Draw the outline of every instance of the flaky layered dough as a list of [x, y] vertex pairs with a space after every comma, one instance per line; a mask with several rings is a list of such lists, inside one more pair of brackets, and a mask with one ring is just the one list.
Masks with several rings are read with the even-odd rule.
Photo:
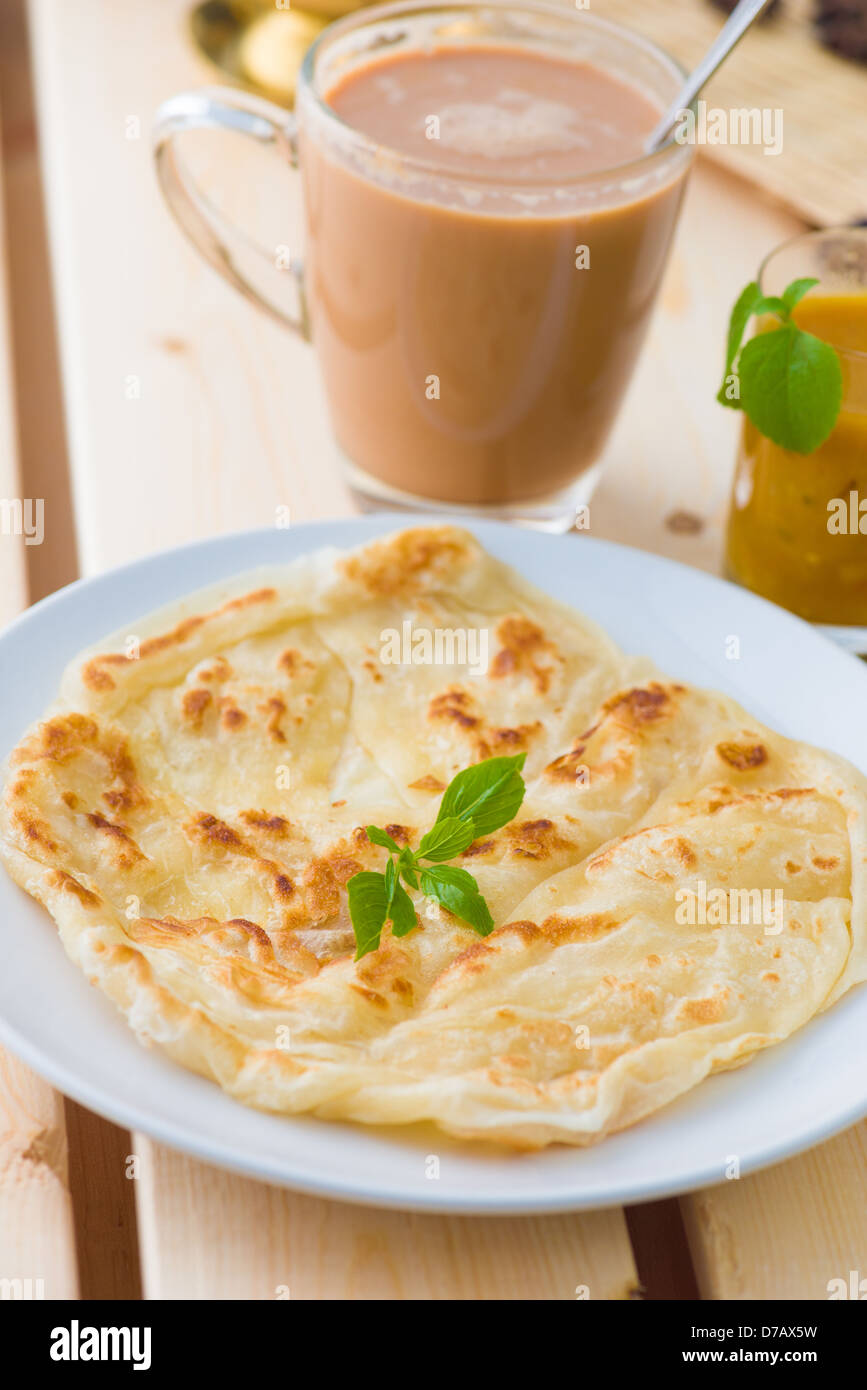
[[[136, 1032], [245, 1103], [268, 1110], [391, 1125], [431, 1119], [448, 1132], [522, 1146], [591, 1142], [652, 1112], [710, 1074], [786, 1037], [867, 974], [865, 919], [865, 779], [840, 759], [773, 734], [726, 697], [673, 682], [621, 653], [597, 627], [534, 589], [456, 528], [404, 530], [349, 553], [322, 551], [280, 569], [248, 575], [135, 624], [68, 668], [58, 703], [12, 754], [0, 821], [0, 851], [13, 878], [51, 911], [68, 954], [119, 1006]], [[526, 750], [527, 797], [515, 821], [461, 856], [489, 901], [498, 929], [485, 941], [418, 894], [419, 928], [356, 963], [344, 885], [358, 869], [383, 867], [385, 853], [368, 843], [362, 827], [373, 822], [412, 845], [433, 822], [444, 786], [474, 760]], [[418, 630], [487, 630], [488, 670], [473, 676], [465, 666], [383, 664], [380, 635], [409, 623]], [[773, 925], [682, 921], [684, 892], [781, 892], [785, 908]]]

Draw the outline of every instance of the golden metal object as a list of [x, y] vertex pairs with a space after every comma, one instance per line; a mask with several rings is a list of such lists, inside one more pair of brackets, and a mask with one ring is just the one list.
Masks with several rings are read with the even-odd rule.
[[274, 0], [205, 0], [191, 12], [190, 25], [194, 45], [206, 59], [234, 81], [283, 104], [292, 104], [298, 71], [307, 48], [330, 21], [365, 6], [373, 0], [303, 0], [303, 9], [294, 5], [275, 6]]
[[240, 71], [246, 82], [283, 104], [291, 104], [294, 99], [297, 78], [304, 55], [312, 42], [329, 22], [325, 17], [293, 9], [284, 13], [273, 11], [258, 19], [246, 29], [239, 42], [237, 51]]

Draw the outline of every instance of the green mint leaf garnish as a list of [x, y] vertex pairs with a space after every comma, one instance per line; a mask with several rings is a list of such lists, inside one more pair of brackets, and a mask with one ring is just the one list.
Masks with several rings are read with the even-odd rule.
[[792, 281], [783, 293], [782, 298], [790, 312], [812, 288], [819, 284], [819, 280], [814, 277], [806, 277]]
[[417, 919], [416, 912], [411, 899], [399, 881], [395, 886], [394, 894], [391, 901], [389, 912], [392, 924], [392, 932], [395, 937], [401, 937], [405, 935], [417, 926]]
[[417, 890], [419, 886], [417, 874], [417, 866], [415, 856], [407, 845], [401, 851], [398, 860], [398, 866], [402, 876], [409, 886]]
[[419, 924], [413, 902], [401, 881], [436, 901], [483, 937], [494, 929], [493, 917], [474, 877], [465, 869], [445, 863], [468, 848], [474, 839], [493, 833], [511, 821], [523, 802], [526, 789], [521, 773], [526, 753], [510, 757], [493, 758], [460, 771], [445, 790], [434, 826], [423, 836], [417, 851], [400, 845], [382, 828], [370, 825], [365, 829], [370, 842], [389, 852], [385, 872], [361, 871], [348, 880], [348, 905], [357, 945], [356, 960], [379, 948], [383, 926], [390, 919], [393, 937], [405, 936]]
[[396, 889], [398, 885], [398, 872], [396, 863], [393, 858], [389, 858], [384, 875], [387, 904], [387, 909], [390, 909]]
[[375, 826], [367, 826], [366, 831], [368, 838], [372, 843], [396, 853], [400, 853], [400, 847], [390, 835], [386, 832]]
[[417, 854], [431, 862], [444, 862], [453, 858], [469, 846], [476, 837], [473, 819], [463, 820], [457, 817], [448, 817], [437, 821], [432, 829], [421, 840]]
[[842, 400], [842, 375], [838, 356], [832, 347], [789, 322], [777, 330], [759, 334], [743, 348], [740, 359], [741, 397], [743, 409], [758, 430], [782, 448], [805, 454], [811, 453], [823, 443], [833, 429]]
[[717, 398], [720, 404], [739, 408], [737, 402], [730, 399], [726, 394], [728, 377], [731, 373], [733, 365], [741, 346], [747, 325], [754, 312], [754, 307], [762, 297], [760, 287], [755, 281], [745, 287], [735, 304], [731, 314], [728, 334], [726, 360], [722, 383]]
[[[792, 310], [819, 281], [806, 277], [793, 281], [780, 296], [764, 297], [755, 282], [746, 287], [733, 308], [729, 327], [724, 378], [716, 399], [725, 406], [743, 410], [757, 430], [782, 448], [804, 454], [812, 453], [828, 438], [836, 423], [842, 400], [842, 371], [837, 353], [832, 346], [799, 328], [791, 318]], [[752, 316], [774, 314], [780, 321], [779, 327], [760, 332], [742, 347], [748, 321]]]
[[472, 820], [476, 838], [481, 838], [501, 828], [513, 819], [522, 803], [526, 789], [520, 773], [527, 754], [522, 753], [514, 756], [493, 758], [472, 766], [457, 774], [444, 793], [437, 817], [437, 823], [452, 817], [467, 821]]
[[421, 877], [422, 891], [429, 897], [433, 898], [457, 917], [472, 927], [479, 935], [486, 936], [493, 930], [494, 922], [487, 904], [480, 892], [475, 879], [466, 871], [449, 865], [437, 865], [423, 871]]
[[790, 310], [785, 300], [778, 296], [762, 296], [755, 304], [753, 310], [754, 315], [776, 314], [784, 319], [788, 318]]
[[364, 870], [350, 878], [348, 884], [348, 897], [350, 914], [356, 939], [356, 960], [379, 947], [382, 928], [388, 913], [388, 896], [384, 874]]

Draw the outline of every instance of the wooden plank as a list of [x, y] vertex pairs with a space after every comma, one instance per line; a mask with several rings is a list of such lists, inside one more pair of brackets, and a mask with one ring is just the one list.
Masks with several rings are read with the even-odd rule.
[[[62, 1098], [9, 1053], [0, 1050], [0, 1278], [21, 1282], [20, 1292], [13, 1283], [11, 1296], [57, 1299], [77, 1296], [77, 1277]], [[10, 347], [7, 334], [8, 317], [3, 200], [0, 186], [0, 500], [21, 500]], [[0, 627], [6, 623], [27, 604], [25, 540], [4, 518], [0, 538]]]
[[743, 1179], [733, 1180], [680, 1201], [702, 1298], [734, 1300], [753, 1299], [828, 1300], [835, 1280], [842, 1280], [848, 1297], [867, 1297], [867, 1121], [801, 1157]]
[[[25, 0], [8, 0], [0, 9], [0, 86], [4, 99], [2, 115], [3, 175], [6, 209], [9, 317], [22, 488], [29, 497], [45, 499], [45, 544], [26, 549], [27, 586], [33, 602], [77, 577], [74, 527], [71, 511], [64, 418], [34, 104]], [[65, 1125], [70, 1196], [75, 1223], [80, 1295], [84, 1298], [131, 1298], [139, 1293], [133, 1188], [124, 1175], [123, 1156], [130, 1150], [130, 1136], [66, 1098], [60, 1120]]]
[[[90, 574], [143, 553], [227, 529], [273, 523], [277, 507], [289, 505], [294, 519], [346, 513], [349, 499], [327, 462], [334, 453], [312, 353], [243, 304], [184, 246], [154, 190], [146, 131], [158, 100], [209, 76], [179, 41], [187, 0], [172, 0], [157, 10], [127, 0], [109, 6], [90, 0], [71, 9], [56, 0], [33, 0], [32, 17], [81, 566]], [[387, 1230], [389, 1258], [410, 1298], [422, 1278], [399, 1253], [404, 1246], [424, 1255], [427, 1282], [439, 1297], [466, 1297], [470, 1276], [500, 1290], [521, 1289], [520, 1297], [572, 1297], [586, 1269], [599, 1296], [625, 1297], [637, 1279], [622, 1213], [547, 1221], [460, 1221], [366, 1212], [265, 1189], [172, 1154], [137, 1134], [132, 1149], [142, 1160], [137, 1196], [146, 1296], [225, 1297], [242, 1286], [270, 1298], [285, 1269], [305, 1296], [345, 1298], [348, 1274], [379, 1231]], [[286, 211], [279, 174], [231, 149], [210, 170], [239, 214], [252, 207], [285, 241]], [[237, 1233], [236, 1255], [229, 1261], [220, 1255], [227, 1228]], [[520, 1273], [526, 1264], [537, 1283]]]
[[[145, 122], [157, 99], [207, 76], [177, 41], [185, 2], [144, 14], [130, 2], [107, 8], [93, 0], [77, 5], [74, 19], [57, 0], [36, 0], [42, 99], [83, 563], [89, 573], [150, 549], [236, 526], [267, 523], [288, 502], [296, 518], [340, 513], [348, 503], [326, 466], [332, 446], [311, 353], [236, 301], [179, 241], [151, 186], [146, 145], [123, 137], [127, 116]], [[136, 1136], [143, 1173], [137, 1186], [148, 1296], [269, 1297], [285, 1282], [295, 1297], [357, 1297], [348, 1274], [365, 1250], [386, 1252], [369, 1288], [416, 1290], [493, 1287], [516, 1297], [520, 1267], [542, 1230], [549, 1255], [536, 1296], [563, 1296], [566, 1269], [586, 1266], [601, 1290], [623, 1296], [635, 1274], [621, 1219], [532, 1222], [460, 1222], [360, 1211], [276, 1192], [181, 1158]], [[607, 472], [592, 507], [592, 530], [710, 568], [716, 567], [737, 422], [712, 404], [719, 361], [695, 345], [722, 342], [729, 305], [766, 250], [800, 225], [785, 212], [760, 202], [730, 175], [698, 168], [657, 322], [609, 453]], [[831, 1146], [783, 1168], [684, 1201], [684, 1214], [707, 1297], [735, 1287], [784, 1290], [783, 1261], [792, 1261], [804, 1288], [810, 1261], [829, 1278], [862, 1267], [841, 1235], [859, 1229], [853, 1218], [863, 1187], [860, 1138], [834, 1140], [849, 1157], [837, 1163]], [[251, 198], [241, 165], [223, 156], [221, 173], [239, 207]], [[431, 1274], [413, 1274], [397, 1256], [402, 1243], [425, 1254]], [[266, 170], [258, 170], [257, 210], [267, 219], [274, 183]], [[455, 1241], [474, 1272], [471, 1283], [447, 1259]], [[667, 525], [674, 510], [698, 518], [699, 529], [685, 532]], [[822, 1224], [832, 1193], [837, 1214], [828, 1230]], [[562, 1256], [553, 1232], [563, 1227], [570, 1254]], [[759, 1280], [760, 1244], [774, 1253]], [[231, 1260], [222, 1255], [224, 1231], [231, 1232]], [[119, 297], [102, 293], [106, 280], [121, 287]], [[140, 394], [125, 394], [128, 377], [138, 380]], [[116, 62], [123, 51], [137, 55], [136, 64]]]
[[20, 471], [31, 497], [46, 499], [46, 544], [27, 548], [26, 563], [30, 602], [34, 602], [78, 577], [71, 509], [63, 406], [34, 105], [25, 7], [27, 0], [7, 0], [0, 8], [0, 90], [3, 100], [3, 172], [7, 229], [8, 303], [13, 373], [17, 383], [16, 402]]
[[[140, 1225], [147, 1297], [167, 1299], [505, 1300], [625, 1299], [635, 1295], [638, 1277], [625, 1253], [629, 1247], [621, 1209], [583, 1215], [514, 1219], [444, 1217], [377, 1210], [291, 1194], [206, 1167], [160, 1146], [149, 1146], [139, 1191], [159, 1193], [159, 1200], [143, 1202]], [[189, 1213], [207, 1214], [207, 1223], [192, 1229]]]

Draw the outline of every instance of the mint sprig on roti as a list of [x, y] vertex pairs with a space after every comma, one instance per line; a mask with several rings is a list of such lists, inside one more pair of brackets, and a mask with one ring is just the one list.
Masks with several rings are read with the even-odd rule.
[[356, 960], [379, 948], [384, 923], [391, 921], [392, 936], [403, 937], [417, 925], [416, 910], [404, 884], [437, 902], [482, 937], [494, 930], [493, 917], [473, 875], [465, 869], [446, 863], [464, 851], [475, 839], [492, 834], [512, 820], [522, 804], [526, 789], [521, 773], [526, 756], [525, 752], [514, 756], [492, 758], [460, 771], [445, 790], [434, 826], [423, 836], [416, 851], [400, 845], [385, 830], [373, 825], [366, 827], [368, 840], [390, 853], [385, 872], [361, 871], [348, 880], [349, 911], [356, 940]]

